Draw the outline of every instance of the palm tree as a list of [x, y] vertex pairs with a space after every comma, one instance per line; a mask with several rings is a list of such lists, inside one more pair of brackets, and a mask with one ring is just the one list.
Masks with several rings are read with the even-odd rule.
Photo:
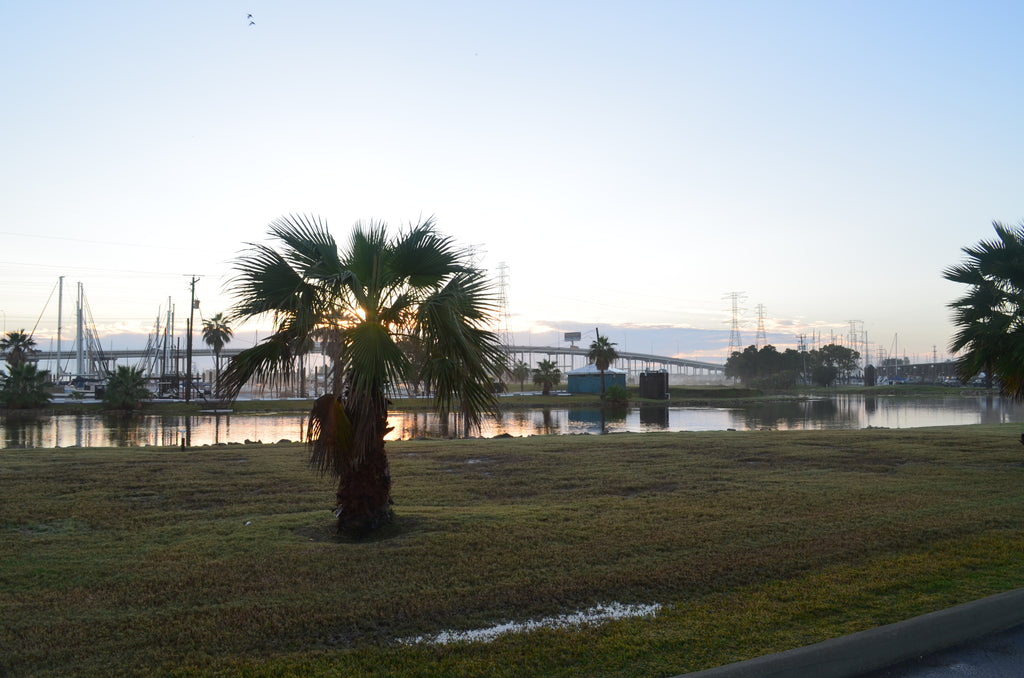
[[608, 337], [600, 335], [599, 330], [595, 328], [596, 338], [591, 344], [588, 351], [587, 356], [588, 361], [596, 366], [600, 373], [601, 389], [602, 398], [605, 392], [605, 372], [618, 357], [616, 349], [614, 348], [617, 344], [613, 342], [609, 342]]
[[550, 395], [551, 388], [560, 383], [561, 377], [561, 373], [555, 362], [546, 358], [538, 363], [538, 368], [534, 370], [533, 377], [534, 384], [541, 386], [543, 395]]
[[38, 370], [36, 365], [27, 362], [11, 367], [9, 376], [0, 377], [0, 405], [12, 409], [27, 409], [43, 407], [50, 401], [51, 396], [48, 390], [49, 370]]
[[950, 343], [950, 352], [959, 353], [957, 368], [960, 378], [966, 382], [981, 372], [985, 372], [987, 385], [991, 387], [993, 377], [999, 377], [1002, 392], [1019, 399], [1024, 398], [1024, 225], [1013, 228], [994, 222], [997, 240], [981, 241], [975, 246], [961, 248], [967, 257], [961, 264], [947, 268], [942, 274], [946, 279], [970, 286], [964, 296], [949, 304], [957, 330]]
[[437, 232], [432, 218], [393, 235], [383, 222], [356, 223], [347, 247], [342, 252], [320, 218], [289, 216], [274, 221], [269, 229], [279, 248], [256, 243], [238, 259], [233, 284], [237, 302], [230, 315], [232, 321], [270, 315], [274, 323], [274, 334], [231, 359], [223, 375], [224, 391], [234, 395], [250, 378], [283, 375], [294, 365], [301, 340], [311, 336], [335, 337], [335, 391], [316, 400], [307, 430], [313, 468], [338, 479], [336, 510], [339, 530], [360, 535], [391, 520], [389, 467], [385, 451], [389, 394], [411, 374], [412, 364], [400, 340], [415, 337], [425, 354], [418, 376], [434, 394], [434, 406], [443, 416], [460, 411], [468, 425], [478, 425], [484, 413], [497, 407], [490, 379], [503, 368], [503, 355], [497, 336], [486, 328], [493, 320], [499, 300], [481, 271], [473, 267], [467, 251], [457, 248], [451, 239]]
[[210, 318], [203, 321], [203, 339], [206, 344], [211, 347], [215, 355], [215, 372], [216, 376], [214, 393], [219, 393], [220, 387], [220, 354], [222, 349], [233, 338], [233, 332], [224, 316], [222, 311]]
[[146, 386], [146, 379], [143, 368], [139, 367], [118, 366], [115, 373], [111, 374], [106, 384], [103, 395], [104, 406], [109, 409], [126, 410], [139, 409], [143, 401], [151, 399], [152, 395]]
[[23, 330], [7, 332], [5, 337], [0, 340], [0, 348], [5, 354], [5, 358], [7, 362], [13, 369], [25, 363], [35, 354], [35, 340]]
[[527, 363], [519, 359], [512, 368], [511, 373], [513, 379], [519, 381], [521, 386], [521, 391], [525, 390], [525, 380], [531, 376], [531, 369]]

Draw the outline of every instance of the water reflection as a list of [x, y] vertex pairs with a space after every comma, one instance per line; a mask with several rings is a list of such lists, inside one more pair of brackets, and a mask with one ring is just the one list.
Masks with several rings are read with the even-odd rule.
[[7, 419], [5, 429], [10, 428], [4, 437], [8, 447], [28, 448], [45, 446], [44, 418], [20, 415], [9, 415]]
[[[496, 419], [485, 419], [480, 435], [487, 437], [503, 434], [517, 436], [635, 431], [649, 431], [850, 429], [872, 427], [901, 428], [943, 425], [1024, 422], [1024, 408], [995, 396], [928, 398], [923, 399], [850, 396], [807, 400], [794, 399], [757, 403], [735, 408], [646, 406], [639, 408], [542, 408], [505, 411]], [[246, 441], [277, 442], [284, 439], [302, 441], [307, 417], [304, 413], [275, 414], [123, 415], [81, 413], [30, 418], [10, 414], [0, 420], [0, 448], [66, 447], [71, 446], [168, 446], [242, 443]], [[388, 422], [395, 429], [387, 437], [392, 440], [442, 436], [447, 422], [449, 432], [462, 431], [460, 420], [454, 416], [443, 422], [432, 412], [392, 412]]]
[[840, 399], [802, 401], [790, 400], [760, 403], [744, 408], [743, 428], [755, 430], [762, 429], [770, 429], [795, 430], [813, 428], [856, 428], [859, 421], [859, 410], [855, 411]]
[[642, 406], [638, 408], [639, 410], [639, 418], [641, 423], [645, 428], [666, 429], [669, 427], [669, 406]]
[[864, 399], [864, 405], [865, 413], [869, 416], [875, 413], [877, 409], [877, 398], [874, 396], [866, 396]]

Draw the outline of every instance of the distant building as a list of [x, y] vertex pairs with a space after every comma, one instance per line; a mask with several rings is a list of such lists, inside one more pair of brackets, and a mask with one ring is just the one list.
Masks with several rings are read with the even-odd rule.
[[[567, 373], [569, 393], [586, 393], [601, 394], [601, 373], [594, 364], [589, 364]], [[614, 385], [626, 388], [626, 371], [610, 367], [604, 372], [605, 384], [605, 390]]]
[[667, 370], [646, 370], [639, 375], [639, 397], [647, 399], [669, 399], [669, 376]]

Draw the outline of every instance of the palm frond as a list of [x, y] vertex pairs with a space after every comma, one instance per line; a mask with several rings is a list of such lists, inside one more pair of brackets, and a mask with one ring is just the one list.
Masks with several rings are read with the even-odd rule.
[[358, 278], [361, 286], [368, 288], [374, 288], [378, 286], [377, 280], [382, 258], [386, 256], [389, 247], [386, 223], [371, 221], [365, 224], [359, 220], [354, 226], [347, 252], [341, 259], [342, 266]]
[[404, 277], [410, 286], [417, 289], [432, 288], [441, 284], [445, 279], [453, 274], [468, 270], [468, 256], [456, 248], [453, 239], [438, 232], [432, 218], [412, 227], [409, 231], [402, 233], [393, 245], [390, 266]]
[[1008, 335], [1007, 345], [1003, 352], [995, 358], [993, 370], [1000, 380], [1000, 388], [1002, 393], [1011, 397], [1016, 400], [1024, 400], [1024, 371], [1020, 367], [1024, 362], [1024, 332], [1017, 330]]
[[281, 373], [292, 369], [295, 357], [292, 340], [287, 334], [276, 333], [255, 346], [244, 350], [232, 357], [222, 375], [220, 386], [222, 395], [231, 399], [236, 398], [242, 387], [252, 379], [272, 379]]
[[307, 443], [310, 454], [310, 465], [322, 476], [328, 474], [336, 478], [341, 477], [349, 467], [353, 466], [356, 462], [353, 452], [354, 428], [342, 404], [334, 394], [328, 394], [317, 399], [310, 414], [307, 430]]
[[949, 267], [943, 270], [942, 274], [944, 278], [953, 282], [971, 285], [979, 285], [985, 282], [985, 277], [977, 267], [969, 262], [965, 262], [954, 266]]
[[229, 282], [230, 290], [236, 299], [229, 320], [238, 321], [269, 313], [294, 312], [298, 307], [302, 292], [311, 287], [283, 256], [267, 245], [253, 244], [247, 255], [239, 259], [235, 265], [238, 275]]
[[379, 311], [379, 322], [385, 326], [400, 327], [407, 326], [420, 302], [421, 295], [407, 289], [397, 290], [395, 296], [389, 299], [387, 305]]
[[291, 215], [274, 220], [270, 226], [270, 233], [284, 245], [284, 257], [294, 269], [306, 278], [330, 280], [344, 276], [345, 272], [339, 258], [337, 244], [327, 228], [327, 224], [318, 217], [299, 215]]
[[429, 353], [420, 376], [435, 391], [435, 406], [443, 413], [459, 410], [473, 426], [478, 425], [482, 414], [496, 410], [496, 398], [490, 386], [492, 380], [506, 369], [506, 359], [497, 336], [483, 326], [490, 318], [492, 294], [485, 280], [479, 272], [471, 271], [456, 276], [442, 288], [424, 299], [417, 312], [417, 334]]
[[961, 248], [966, 258], [961, 264], [946, 269], [942, 274], [949, 280], [968, 285], [968, 290], [963, 296], [948, 304], [957, 329], [950, 341], [951, 352], [958, 353], [957, 368], [959, 377], [966, 381], [984, 371], [988, 377], [998, 376], [1003, 393], [1018, 398], [1024, 398], [1024, 334], [1021, 330], [1024, 321], [1024, 226], [1010, 227], [993, 221], [996, 239], [980, 241], [973, 246]]
[[378, 323], [366, 321], [347, 329], [345, 334], [344, 355], [350, 374], [349, 384], [354, 398], [374, 394], [384, 394], [387, 385], [397, 383], [407, 371], [409, 361], [388, 329]]

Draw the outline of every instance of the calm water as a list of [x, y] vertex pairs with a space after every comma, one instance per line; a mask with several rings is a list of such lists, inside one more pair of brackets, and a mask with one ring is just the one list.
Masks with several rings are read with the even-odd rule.
[[[780, 401], [735, 408], [692, 407], [643, 407], [603, 413], [605, 432], [685, 431], [773, 429], [786, 430], [855, 429], [871, 427], [904, 428], [943, 425], [1024, 422], [1024, 408], [997, 397], [964, 397], [952, 395], [944, 398], [898, 398], [843, 396], [806, 401]], [[252, 441], [272, 442], [303, 439], [307, 418], [301, 414], [207, 414], [191, 416], [137, 415], [127, 417], [97, 413], [50, 416], [24, 422], [11, 417], [0, 421], [0, 448], [179, 445], [184, 437], [194, 445]], [[575, 408], [527, 409], [504, 414], [499, 420], [487, 420], [480, 434], [486, 438], [505, 433], [515, 436], [546, 434], [594, 434], [602, 432], [602, 410]], [[393, 412], [390, 423], [394, 428], [389, 439], [404, 439], [439, 435], [438, 416], [428, 413]]]

